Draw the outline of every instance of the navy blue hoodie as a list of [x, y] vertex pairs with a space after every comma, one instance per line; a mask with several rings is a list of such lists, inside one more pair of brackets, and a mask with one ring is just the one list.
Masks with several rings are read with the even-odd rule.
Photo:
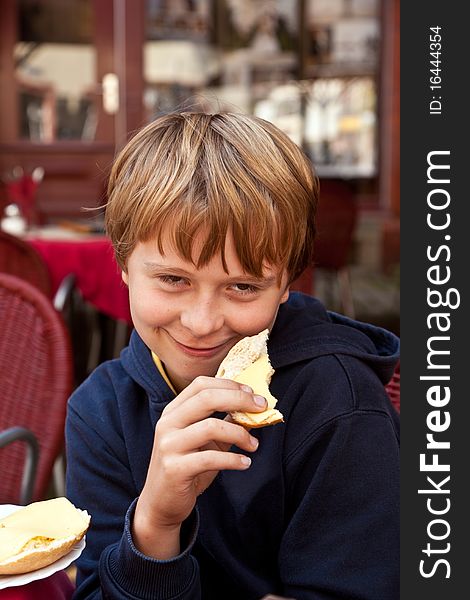
[[175, 397], [156, 368], [149, 351], [135, 331], [120, 359], [102, 364], [70, 398], [67, 423], [67, 497], [93, 516], [86, 547], [78, 562], [76, 598], [250, 600], [271, 593], [298, 599], [398, 600], [399, 591], [399, 419], [384, 390], [398, 358], [398, 339], [387, 331], [325, 311], [320, 301], [294, 292], [286, 303], [281, 306], [267, 346], [275, 374], [270, 385], [286, 423], [251, 431], [261, 442], [247, 471], [222, 471], [198, 500], [197, 507], [182, 528], [182, 554], [169, 561], [160, 561], [142, 555], [133, 545], [130, 527], [136, 500], [144, 484], [152, 448], [154, 428], [163, 408]]

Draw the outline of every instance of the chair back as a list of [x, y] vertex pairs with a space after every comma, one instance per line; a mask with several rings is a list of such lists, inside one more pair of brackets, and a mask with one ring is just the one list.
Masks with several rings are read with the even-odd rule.
[[[0, 431], [13, 427], [25, 427], [35, 435], [39, 444], [39, 463], [33, 493], [33, 500], [43, 500], [52, 474], [54, 461], [63, 449], [66, 403], [72, 389], [72, 378], [73, 374], [69, 336], [60, 316], [53, 306], [52, 301], [33, 285], [15, 276], [0, 273]], [[19, 441], [0, 450], [0, 503], [19, 503], [25, 448]]]
[[346, 182], [326, 180], [320, 183], [320, 200], [317, 208], [316, 221], [317, 232], [314, 247], [314, 266], [309, 267], [292, 283], [291, 288], [312, 295], [314, 291], [315, 267], [325, 269], [336, 274], [348, 266], [352, 247], [357, 217], [357, 207], [351, 187]]
[[7, 273], [22, 278], [38, 288], [47, 296], [51, 297], [51, 284], [49, 272], [47, 266], [38, 252], [30, 244], [23, 240], [4, 231], [0, 230], [0, 273]]
[[352, 189], [346, 182], [326, 180], [320, 182], [320, 198], [317, 210], [317, 234], [314, 249], [314, 262], [317, 267], [337, 271], [347, 266], [350, 258], [357, 217], [357, 206]]
[[386, 390], [393, 405], [396, 409], [399, 414], [400, 412], [400, 361], [398, 361], [393, 374], [392, 378], [389, 382], [385, 387]]

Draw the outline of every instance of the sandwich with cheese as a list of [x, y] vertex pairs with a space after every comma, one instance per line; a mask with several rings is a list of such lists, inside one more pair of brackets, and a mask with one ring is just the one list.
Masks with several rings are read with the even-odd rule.
[[254, 393], [263, 396], [267, 401], [267, 409], [261, 413], [237, 412], [230, 413], [233, 421], [248, 428], [257, 428], [275, 424], [283, 421], [283, 414], [275, 408], [278, 400], [269, 392], [269, 385], [274, 371], [269, 360], [267, 345], [269, 330], [265, 329], [257, 335], [246, 337], [233, 346], [221, 363], [215, 377], [230, 379], [240, 383], [248, 385], [252, 388]]
[[71, 502], [63, 497], [50, 500], [36, 502], [21, 508], [0, 520], [0, 575], [13, 575], [33, 571], [51, 564], [68, 553], [84, 536], [90, 524], [90, 517], [87, 512], [76, 508]]

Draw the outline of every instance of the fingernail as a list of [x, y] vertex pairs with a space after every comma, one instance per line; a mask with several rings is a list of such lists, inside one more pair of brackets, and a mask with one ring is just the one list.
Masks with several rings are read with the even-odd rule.
[[251, 446], [255, 449], [257, 448], [259, 444], [259, 440], [256, 438], [252, 436], [250, 438], [250, 442]]
[[254, 395], [254, 402], [257, 406], [264, 407], [266, 406], [266, 399], [263, 397], [259, 395]]
[[253, 391], [251, 387], [247, 385], [242, 385], [241, 388], [244, 391], [250, 393], [254, 392]]
[[248, 457], [247, 456], [243, 456], [242, 458], [241, 456], [241, 463], [245, 466], [247, 467], [251, 465], [251, 459]]

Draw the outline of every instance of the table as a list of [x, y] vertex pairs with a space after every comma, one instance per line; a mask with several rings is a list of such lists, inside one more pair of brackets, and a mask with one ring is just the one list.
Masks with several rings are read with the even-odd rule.
[[64, 277], [73, 272], [76, 278], [76, 284], [84, 299], [106, 315], [131, 325], [132, 323], [129, 306], [128, 290], [121, 278], [121, 272], [115, 260], [111, 243], [108, 238], [101, 236], [75, 236], [68, 239], [56, 239], [52, 237], [39, 237], [32, 231], [26, 238], [42, 257], [47, 265], [49, 270], [54, 294]]

